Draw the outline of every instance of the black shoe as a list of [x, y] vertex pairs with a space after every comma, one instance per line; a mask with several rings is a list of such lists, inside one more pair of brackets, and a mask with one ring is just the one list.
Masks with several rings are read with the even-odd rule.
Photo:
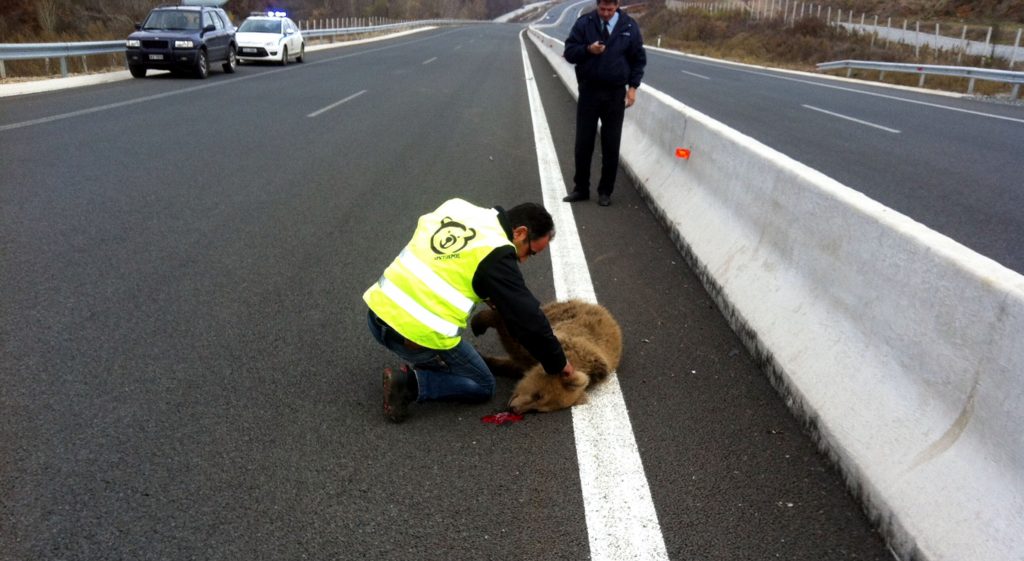
[[605, 195], [601, 194], [603, 195], [599, 195], [598, 201], [598, 205], [605, 207], [610, 206], [610, 197], [609, 195]]
[[589, 200], [589, 194], [574, 190], [568, 195], [563, 198], [563, 202], [569, 202], [569, 203], [581, 201]]
[[416, 397], [412, 390], [415, 380], [409, 378], [416, 376], [407, 365], [403, 365], [396, 371], [386, 367], [383, 374], [383, 411], [386, 418], [395, 423], [401, 423], [408, 415], [408, 406]]

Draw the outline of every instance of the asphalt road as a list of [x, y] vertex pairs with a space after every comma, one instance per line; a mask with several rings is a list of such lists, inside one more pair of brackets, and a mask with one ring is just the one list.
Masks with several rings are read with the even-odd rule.
[[[728, 63], [649, 49], [645, 83], [820, 172], [1020, 273], [1024, 271], [1024, 106], [899, 89], [865, 82], [840, 81], [817, 76]], [[580, 9], [590, 10], [591, 2], [560, 3], [542, 22], [541, 31], [564, 42]], [[656, 37], [644, 36], [648, 47], [656, 42]]]
[[[455, 195], [484, 205], [539, 200], [538, 169], [516, 24], [454, 28], [308, 54], [308, 62], [285, 67], [243, 66], [234, 76], [216, 72], [205, 82], [164, 76], [4, 100], [0, 112], [0, 454], [0, 560], [180, 559], [588, 560], [588, 535], [570, 411], [536, 416], [506, 427], [483, 424], [480, 417], [500, 410], [512, 387], [502, 380], [496, 401], [485, 405], [430, 404], [416, 407], [405, 425], [388, 425], [381, 415], [380, 370], [397, 362], [369, 337], [361, 294], [405, 243], [419, 215]], [[889, 560], [892, 556], [836, 473], [785, 407], [635, 191], [621, 175], [611, 208], [582, 203], [574, 211], [597, 296], [621, 321], [626, 344], [619, 379], [670, 559]], [[566, 181], [571, 178], [574, 100], [530, 46], [530, 56]], [[523, 266], [529, 283], [543, 301], [554, 297], [551, 262], [544, 253]], [[478, 345], [493, 352], [497, 341], [485, 337]]]

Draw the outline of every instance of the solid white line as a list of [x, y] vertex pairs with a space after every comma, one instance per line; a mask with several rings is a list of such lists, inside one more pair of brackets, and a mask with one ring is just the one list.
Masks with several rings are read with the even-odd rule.
[[365, 93], [368, 90], [363, 90], [345, 98], [307, 115], [310, 118], [315, 117], [321, 114], [357, 97]]
[[[668, 556], [624, 400], [615, 374], [589, 392], [588, 404], [572, 407], [573, 422], [589, 541], [591, 561], [620, 561], [637, 560], [668, 561]], [[554, 218], [557, 236], [550, 247], [557, 300], [576, 298], [592, 302], [597, 301], [570, 205], [561, 201], [566, 188], [521, 32], [520, 37], [524, 68], [533, 125], [544, 205]]]
[[886, 127], [869, 122], [819, 108], [804, 104], [802, 106], [806, 108], [857, 123], [876, 128], [892, 133], [899, 134], [899, 130]]
[[437, 57], [434, 57], [427, 60], [422, 63], [424, 65], [431, 63], [436, 60], [437, 60]]
[[707, 80], [710, 80], [710, 78], [706, 76], [687, 71], [683, 70], [681, 72], [688, 75]]

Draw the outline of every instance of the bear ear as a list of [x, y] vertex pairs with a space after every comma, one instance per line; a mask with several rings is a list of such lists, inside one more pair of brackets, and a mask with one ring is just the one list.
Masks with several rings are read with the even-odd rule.
[[578, 370], [569, 378], [562, 378], [563, 387], [569, 390], [575, 390], [585, 388], [589, 385], [589, 376], [584, 372]]
[[445, 216], [447, 217], [442, 218], [440, 223], [442, 227], [445, 226], [450, 223], [453, 222], [453, 218]]

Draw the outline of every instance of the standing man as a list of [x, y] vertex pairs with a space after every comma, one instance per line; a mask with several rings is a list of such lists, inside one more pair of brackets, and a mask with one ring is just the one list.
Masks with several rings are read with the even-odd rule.
[[480, 354], [460, 336], [475, 305], [483, 300], [498, 311], [511, 333], [551, 375], [571, 376], [574, 371], [538, 302], [525, 283], [518, 265], [545, 249], [555, 234], [553, 219], [541, 205], [528, 202], [509, 209], [477, 207], [461, 199], [451, 199], [432, 212], [420, 217], [411, 241], [362, 297], [369, 307], [368, 322], [373, 338], [407, 362], [397, 370], [385, 369], [383, 376], [384, 416], [395, 423], [405, 420], [411, 402], [442, 400], [481, 402], [493, 398], [496, 380]]
[[596, 0], [597, 8], [577, 19], [565, 43], [564, 58], [575, 66], [579, 94], [576, 125], [574, 190], [562, 200], [569, 203], [590, 199], [590, 168], [599, 119], [601, 123], [601, 141], [602, 157], [601, 176], [597, 188], [599, 206], [609, 206], [617, 172], [623, 120], [625, 109], [633, 105], [644, 73], [646, 56], [639, 26], [630, 16], [619, 10], [619, 0]]

